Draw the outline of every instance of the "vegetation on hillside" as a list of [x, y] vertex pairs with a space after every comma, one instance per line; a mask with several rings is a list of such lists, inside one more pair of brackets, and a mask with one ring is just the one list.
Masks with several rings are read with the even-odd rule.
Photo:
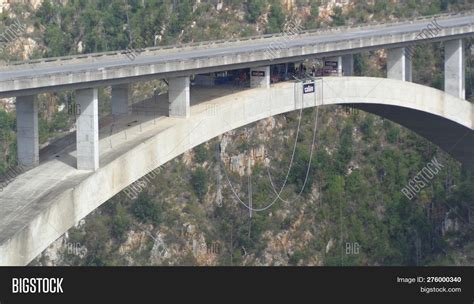
[[[369, 114], [349, 112], [337, 107], [320, 109], [314, 154], [310, 149], [312, 143], [314, 110], [303, 111], [302, 130], [296, 146], [293, 163], [279, 201], [265, 209], [283, 186], [297, 129], [298, 112], [274, 117], [276, 128], [263, 132], [257, 123], [224, 135], [196, 148], [191, 152], [166, 164], [152, 183], [133, 201], [121, 192], [86, 218], [84, 223], [70, 230], [64, 241], [82, 249], [70, 251], [70, 246], [61, 247], [61, 258], [54, 263], [69, 265], [124, 265], [165, 264], [266, 265], [387, 265], [473, 264], [473, 240], [474, 176], [435, 146], [411, 132], [391, 122]], [[297, 0], [294, 11], [287, 11], [278, 0], [226, 0], [219, 11], [213, 1], [152, 1], [55, 1], [45, 0], [36, 12], [23, 5], [13, 5], [11, 11], [34, 30], [26, 35], [38, 42], [32, 58], [57, 56], [245, 36], [283, 31], [288, 20], [299, 19], [305, 28], [319, 28], [377, 21], [388, 21], [418, 16], [472, 9], [472, 2], [459, 0], [407, 1], [353, 1], [353, 8], [335, 8], [327, 19], [317, 18], [322, 10], [321, 1]], [[39, 96], [41, 144], [68, 132], [74, 123], [73, 94], [66, 92], [58, 94], [43, 94]], [[443, 89], [443, 49], [441, 44], [434, 43], [420, 48], [413, 59], [414, 82]], [[0, 110], [0, 173], [16, 163], [15, 125], [14, 114]], [[411, 201], [399, 191], [434, 156], [443, 164], [443, 170]], [[255, 161], [250, 179], [231, 171], [227, 158], [247, 154], [263, 145], [270, 161], [268, 168], [262, 160]], [[355, 56], [356, 75], [384, 77], [385, 58], [382, 51], [361, 53]], [[467, 96], [472, 99], [474, 69], [468, 56], [466, 79]], [[110, 113], [110, 91], [100, 89], [101, 115]], [[0, 15], [0, 31], [12, 23], [14, 18], [6, 12]], [[249, 179], [252, 183], [252, 207], [266, 210], [251, 212], [242, 204], [250, 202]], [[18, 52], [0, 53], [0, 60], [19, 60]], [[225, 139], [231, 142], [220, 156], [216, 156], [217, 147]], [[48, 256], [44, 253], [34, 264], [48, 263]], [[346, 252], [356, 244], [360, 250]], [[199, 250], [196, 244], [204, 244], [204, 250]], [[469, 40], [465, 49], [472, 47]]]

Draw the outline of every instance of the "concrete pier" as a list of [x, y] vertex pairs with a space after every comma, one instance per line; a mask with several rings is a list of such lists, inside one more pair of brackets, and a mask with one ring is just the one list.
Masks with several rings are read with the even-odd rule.
[[387, 78], [398, 80], [407, 81], [412, 81], [412, 58], [407, 58], [405, 48], [395, 48], [393, 49], [387, 49]]
[[16, 112], [17, 134], [17, 152], [19, 164], [24, 166], [31, 167], [39, 165], [39, 146], [38, 123], [38, 106], [36, 96], [32, 95], [30, 96], [22, 96], [16, 98]]
[[342, 56], [341, 61], [342, 59], [342, 70], [343, 76], [353, 76], [354, 72], [354, 63], [353, 54], [350, 54]]
[[76, 103], [80, 111], [80, 112], [76, 119], [77, 160], [77, 168], [80, 170], [91, 170], [96, 171], [99, 167], [99, 143], [98, 108], [98, 91], [96, 87], [92, 89], [84, 89], [76, 91]]
[[464, 44], [462, 39], [458, 39], [445, 42], [445, 65], [444, 63], [445, 71], [445, 77], [444, 75], [445, 83], [445, 92], [459, 98], [464, 99], [466, 98], [465, 93], [465, 63], [464, 48]]
[[168, 80], [169, 86], [168, 94], [169, 98], [169, 117], [173, 117], [188, 118], [190, 115], [190, 77], [178, 77], [176, 78], [171, 78]]
[[269, 88], [270, 86], [270, 66], [265, 66], [263, 67], [259, 67], [251, 68], [250, 71], [250, 87], [253, 88]]
[[112, 107], [112, 115], [116, 116], [119, 115], [126, 115], [130, 114], [131, 110], [131, 103], [132, 99], [131, 92], [131, 84], [122, 84], [118, 85], [112, 86], [112, 101], [111, 99]]

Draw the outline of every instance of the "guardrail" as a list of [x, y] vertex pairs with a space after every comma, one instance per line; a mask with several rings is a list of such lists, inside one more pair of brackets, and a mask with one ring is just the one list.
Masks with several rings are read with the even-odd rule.
[[[474, 10], [470, 10], [462, 13], [449, 13], [427, 16], [421, 16], [414, 19], [410, 19], [389, 23], [377, 22], [366, 24], [362, 24], [347, 26], [334, 27], [322, 29], [314, 29], [301, 31], [299, 35], [305, 36], [309, 35], [330, 33], [354, 30], [359, 30], [365, 28], [370, 28], [383, 26], [388, 27], [403, 24], [407, 22], [414, 23], [435, 18], [444, 19], [455, 16], [459, 17], [467, 15], [474, 15]], [[146, 53], [165, 50], [191, 48], [199, 47], [212, 46], [217, 44], [230, 43], [235, 43], [249, 41], [261, 40], [281, 37], [287, 35], [284, 33], [278, 33], [274, 34], [269, 34], [245, 37], [237, 38], [214, 40], [215, 41], [195, 42], [165, 46], [158, 46], [143, 48], [142, 51]], [[43, 63], [67, 61], [77, 59], [97, 58], [107, 56], [126, 55], [131, 51], [125, 50], [119, 50], [117, 51], [113, 51], [94, 53], [84, 54], [45, 58], [22, 61], [12, 62], [0, 68]]]

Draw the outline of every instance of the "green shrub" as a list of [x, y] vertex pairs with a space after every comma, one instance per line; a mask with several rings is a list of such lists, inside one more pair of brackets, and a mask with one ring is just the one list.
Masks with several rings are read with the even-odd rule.
[[191, 183], [194, 190], [197, 196], [202, 203], [204, 197], [207, 192], [208, 182], [208, 178], [206, 170], [200, 167], [199, 167], [192, 173], [191, 178]]
[[156, 203], [144, 193], [142, 191], [139, 195], [137, 200], [132, 207], [132, 212], [135, 217], [141, 221], [146, 222], [159, 223], [161, 220], [161, 214], [160, 205]]
[[266, 0], [248, 0], [247, 5], [247, 13], [248, 11], [247, 17], [250, 22], [256, 22], [257, 20], [260, 16], [265, 8], [266, 4]]
[[366, 139], [370, 140], [371, 139], [373, 138], [375, 133], [374, 128], [374, 119], [372, 115], [367, 115], [366, 119], [362, 122], [361, 128], [361, 132], [365, 135]]
[[111, 225], [112, 223], [112, 232], [113, 236], [120, 240], [124, 240], [124, 237], [126, 232], [130, 227], [130, 219], [127, 213], [126, 207], [125, 209], [122, 205], [122, 204], [119, 203], [115, 205], [115, 214], [113, 215]]
[[195, 155], [195, 159], [198, 163], [202, 163], [209, 159], [209, 155], [208, 151], [203, 143], [200, 145], [194, 148]]

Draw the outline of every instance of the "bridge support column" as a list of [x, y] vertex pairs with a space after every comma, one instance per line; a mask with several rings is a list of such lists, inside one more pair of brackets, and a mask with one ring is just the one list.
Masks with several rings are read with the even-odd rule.
[[[410, 58], [405, 55], [404, 54], [405, 58], [405, 81], [412, 82], [412, 58]], [[404, 52], [405, 54], [405, 49]]]
[[464, 48], [464, 44], [462, 39], [457, 39], [455, 40], [445, 42], [445, 65], [444, 63], [445, 71], [445, 92], [465, 100], [465, 65]]
[[77, 168], [80, 170], [97, 170], [99, 167], [99, 138], [98, 115], [98, 91], [96, 87], [92, 89], [84, 89], [76, 91], [76, 103], [80, 105], [81, 113], [77, 116], [76, 125], [77, 159]]
[[168, 91], [169, 97], [169, 117], [175, 117], [188, 118], [190, 115], [190, 77], [184, 77], [170, 78], [168, 81], [169, 87]]
[[407, 58], [405, 52], [405, 48], [396, 48], [392, 49], [387, 49], [387, 78], [405, 81], [412, 81], [412, 64], [411, 59]]
[[353, 76], [354, 73], [353, 54], [350, 54], [342, 56], [342, 72], [344, 76]]
[[19, 164], [28, 167], [38, 166], [39, 162], [39, 146], [38, 123], [38, 106], [36, 96], [22, 96], [16, 98], [16, 112], [17, 134], [17, 152]]
[[250, 87], [253, 88], [269, 88], [270, 86], [270, 66], [265, 66], [263, 67], [259, 67], [251, 68], [250, 71]]
[[122, 84], [118, 85], [112, 86], [112, 99], [111, 101], [112, 105], [112, 115], [129, 115], [131, 112], [131, 84]]

